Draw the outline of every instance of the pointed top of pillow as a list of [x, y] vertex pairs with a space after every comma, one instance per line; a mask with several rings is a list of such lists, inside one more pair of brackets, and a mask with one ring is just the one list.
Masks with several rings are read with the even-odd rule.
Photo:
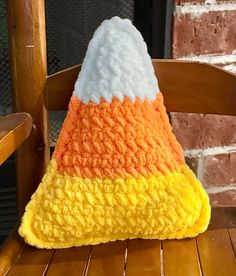
[[149, 100], [154, 100], [159, 90], [158, 83], [155, 74], [151, 59], [147, 51], [146, 45], [140, 33], [132, 24], [130, 20], [114, 17], [109, 20], [106, 20], [99, 26], [89, 44], [80, 74], [75, 84], [74, 94], [86, 104], [90, 101], [98, 104], [102, 98], [111, 103], [113, 95], [122, 101], [125, 96], [129, 97], [132, 102], [137, 97], [143, 101], [145, 98]]

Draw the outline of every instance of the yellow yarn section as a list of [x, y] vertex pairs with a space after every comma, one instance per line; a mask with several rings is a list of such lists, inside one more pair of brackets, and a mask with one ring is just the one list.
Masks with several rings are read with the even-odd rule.
[[167, 239], [193, 237], [206, 230], [210, 217], [210, 207], [208, 197], [201, 184], [186, 164], [180, 166], [177, 171], [164, 175], [160, 173], [154, 176], [134, 178], [130, 176], [126, 179], [118, 178], [114, 180], [106, 179], [84, 179], [58, 173], [56, 160], [51, 159], [47, 172], [37, 190], [33, 195], [26, 208], [19, 231], [20, 235], [30, 244], [40, 248], [64, 248], [89, 244], [96, 244], [109, 241], [138, 238], [151, 239]]

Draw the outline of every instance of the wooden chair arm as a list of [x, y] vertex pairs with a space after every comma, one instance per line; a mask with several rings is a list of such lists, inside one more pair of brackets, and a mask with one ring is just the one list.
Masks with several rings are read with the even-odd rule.
[[31, 131], [32, 125], [32, 117], [27, 113], [14, 113], [8, 115], [4, 117], [0, 117], [0, 165], [23, 143], [29, 136]]
[[6, 274], [10, 269], [15, 259], [19, 254], [24, 244], [24, 243], [23, 239], [19, 236], [18, 231], [19, 224], [12, 230], [8, 237], [3, 244], [0, 249], [0, 275], [6, 275]]

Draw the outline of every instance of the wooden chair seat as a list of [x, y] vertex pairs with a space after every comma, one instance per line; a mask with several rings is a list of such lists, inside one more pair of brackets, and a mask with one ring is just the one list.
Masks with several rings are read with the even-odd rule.
[[180, 240], [168, 240], [164, 241], [154, 240], [139, 240], [141, 239], [114, 242], [93, 246], [86, 246], [82, 247], [56, 250], [40, 250], [23, 243], [22, 240], [15, 231], [8, 243], [8, 254], [17, 248], [18, 252], [15, 257], [12, 263], [8, 263], [1, 275], [20, 275], [24, 276], [31, 275], [35, 276], [42, 275], [53, 275], [57, 276], [67, 274], [71, 276], [76, 275], [130, 275], [141, 276], [150, 275], [191, 276], [195, 275], [236, 276], [236, 208], [228, 207], [230, 208], [213, 208], [211, 223], [208, 230], [196, 238]]

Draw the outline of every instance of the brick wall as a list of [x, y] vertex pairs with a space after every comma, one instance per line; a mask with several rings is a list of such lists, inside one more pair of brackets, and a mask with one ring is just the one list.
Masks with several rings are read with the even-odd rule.
[[[211, 199], [212, 205], [236, 205], [236, 117], [198, 114], [186, 114], [174, 113], [171, 117], [174, 132], [185, 151], [186, 161], [190, 165], [204, 185]], [[175, 0], [175, 7], [173, 25], [173, 31], [172, 54], [174, 59], [183, 59], [198, 60], [218, 65], [236, 74], [236, 0], [229, 1], [217, 0]]]

